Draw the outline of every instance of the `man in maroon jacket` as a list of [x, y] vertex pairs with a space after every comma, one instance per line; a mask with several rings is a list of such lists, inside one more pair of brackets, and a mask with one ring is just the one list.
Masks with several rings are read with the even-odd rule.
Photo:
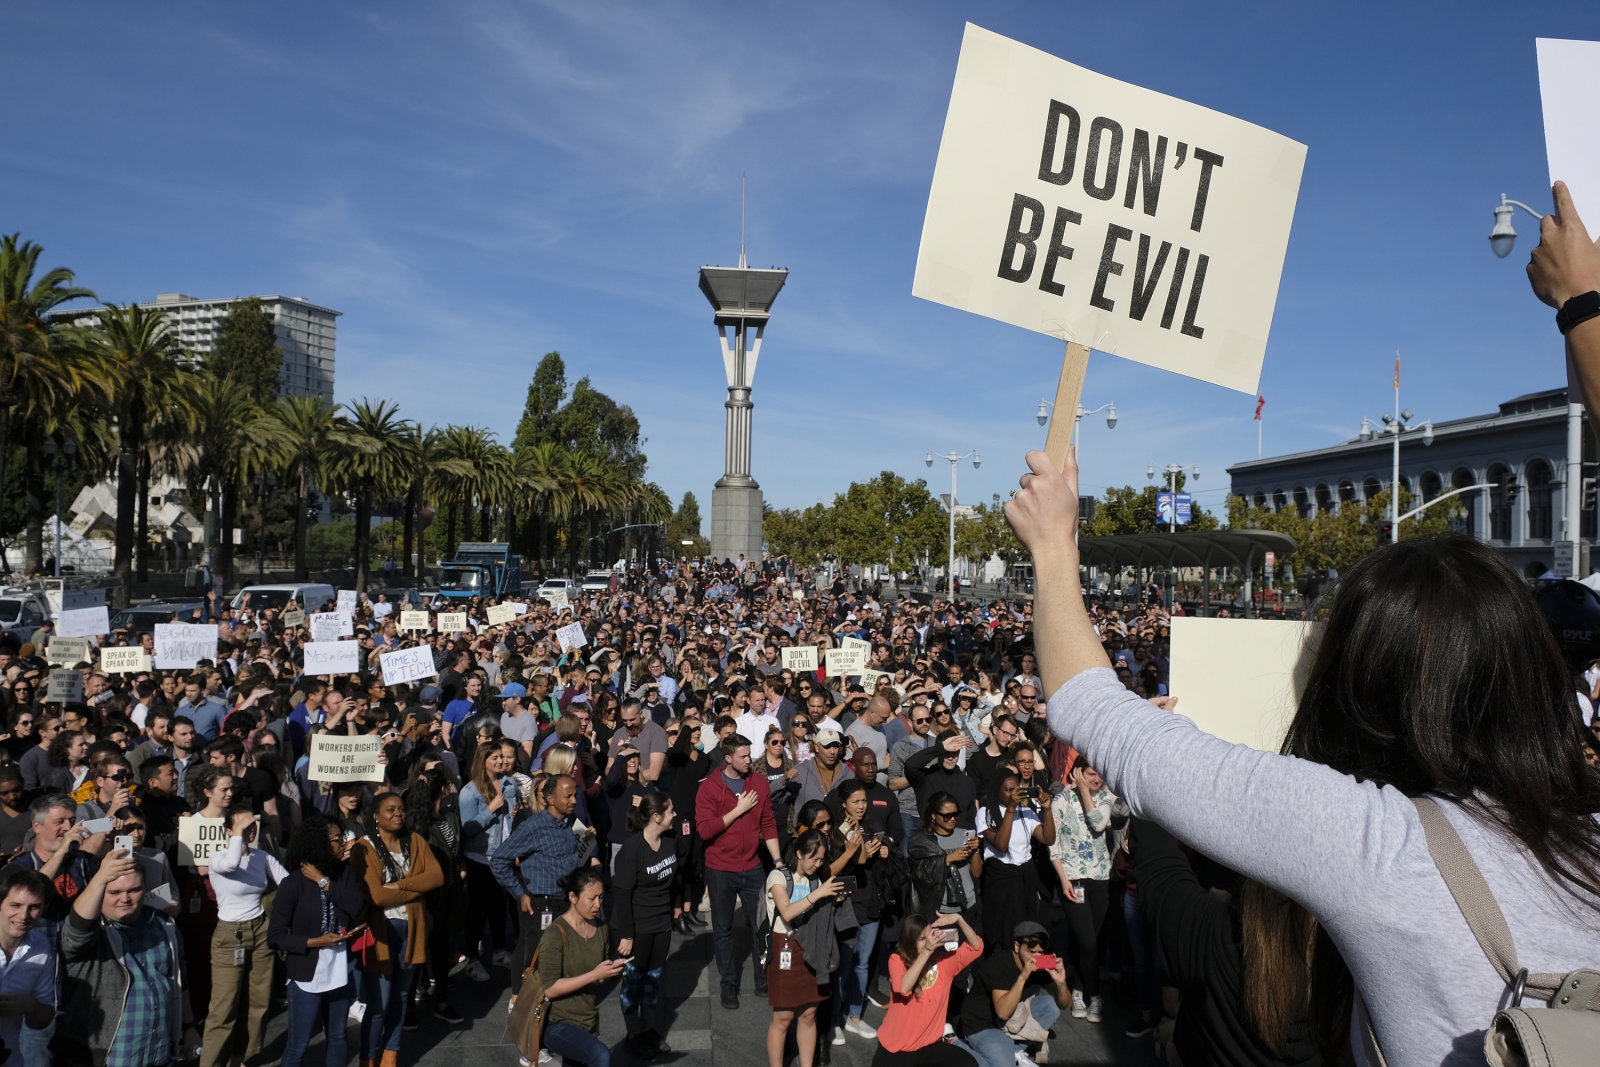
[[[766, 875], [758, 854], [763, 841], [777, 866], [783, 867], [768, 784], [763, 775], [751, 775], [751, 740], [734, 733], [719, 744], [725, 767], [708, 775], [698, 789], [696, 800], [696, 826], [705, 846], [704, 864], [711, 905], [714, 953], [721, 980], [721, 1004], [727, 1010], [739, 1009], [740, 968], [735, 961], [732, 930], [735, 902], [740, 899], [753, 936], [766, 912], [763, 890]], [[759, 965], [754, 966], [756, 995], [766, 996], [766, 977]]]

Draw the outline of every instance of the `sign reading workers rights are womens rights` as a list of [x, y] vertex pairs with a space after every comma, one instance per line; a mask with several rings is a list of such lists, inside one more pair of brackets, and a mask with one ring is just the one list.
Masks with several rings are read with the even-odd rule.
[[964, 37], [925, 218], [913, 289], [917, 296], [1188, 376], [1253, 394], [1257, 387], [1305, 157], [1305, 146], [1245, 121], [1101, 75], [970, 24]]

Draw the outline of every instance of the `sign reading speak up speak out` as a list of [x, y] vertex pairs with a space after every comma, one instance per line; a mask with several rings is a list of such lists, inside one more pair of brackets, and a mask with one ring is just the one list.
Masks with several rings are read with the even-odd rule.
[[1209, 382], [1252, 393], [1257, 388], [1305, 157], [1305, 146], [1242, 120], [1104, 76], [970, 24], [963, 42], [925, 217], [913, 295]]

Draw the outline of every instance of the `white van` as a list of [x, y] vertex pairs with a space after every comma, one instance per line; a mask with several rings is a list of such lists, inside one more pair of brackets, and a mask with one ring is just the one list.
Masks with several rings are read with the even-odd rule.
[[234, 597], [230, 605], [236, 612], [245, 606], [245, 597], [249, 596], [248, 607], [258, 611], [264, 608], [273, 608], [281, 610], [288, 601], [294, 600], [301, 609], [309, 613], [320, 611], [324, 604], [336, 600], [336, 590], [330, 585], [318, 583], [288, 583], [246, 586]]

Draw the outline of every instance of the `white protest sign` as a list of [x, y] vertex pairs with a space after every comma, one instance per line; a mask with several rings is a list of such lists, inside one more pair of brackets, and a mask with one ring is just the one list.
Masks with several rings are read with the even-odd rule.
[[150, 657], [140, 647], [109, 647], [100, 649], [100, 669], [107, 674], [144, 672], [151, 670]]
[[813, 671], [817, 669], [817, 651], [814, 646], [806, 645], [795, 647], [788, 647], [781, 650], [782, 658], [781, 662], [783, 668], [794, 672]]
[[580, 622], [558, 628], [556, 634], [561, 650], [565, 651], [586, 646], [589, 642]]
[[850, 637], [841, 638], [840, 648], [860, 651], [864, 658], [863, 662], [870, 657], [872, 650], [872, 644], [866, 640]]
[[467, 630], [467, 616], [466, 612], [452, 613], [446, 613], [442, 612], [437, 615], [437, 628], [440, 633], [463, 632]]
[[305, 664], [304, 673], [308, 675], [323, 675], [356, 673], [359, 669], [359, 642], [353, 641], [314, 641], [303, 646]]
[[399, 629], [409, 631], [427, 631], [432, 629], [429, 613], [425, 611], [404, 610], [400, 612]]
[[345, 618], [337, 612], [313, 613], [308, 618], [312, 642], [332, 642], [345, 635]]
[[[178, 862], [182, 867], [208, 866], [212, 853], [225, 850], [228, 840], [227, 822], [225, 818], [210, 818], [188, 814], [178, 818]], [[259, 816], [256, 820], [257, 838], [259, 842], [260, 822]]]
[[870, 695], [874, 693], [881, 680], [891, 677], [889, 673], [864, 668], [860, 676], [860, 682], [865, 692]]
[[546, 590], [542, 594], [554, 611], [559, 611], [569, 606], [569, 600], [565, 589]]
[[153, 628], [154, 650], [154, 667], [159, 670], [190, 669], [196, 666], [200, 660], [215, 660], [217, 650], [218, 628], [216, 624], [155, 624]]
[[83, 675], [77, 670], [66, 669], [64, 670], [51, 670], [49, 674], [46, 701], [52, 703], [71, 704], [82, 703], [84, 695]]
[[531, 609], [531, 604], [524, 602], [508, 602], [509, 606], [515, 609], [517, 617], [525, 615], [529, 613]]
[[[1600, 139], [1597, 135], [1594, 102], [1600, 94], [1600, 42], [1540, 38], [1536, 45], [1549, 179], [1565, 181], [1575, 205], [1593, 237], [1600, 238]], [[1542, 196], [1534, 201], [1536, 208], [1542, 202]]]
[[1310, 657], [1303, 654], [1314, 624], [1296, 621], [1176, 617], [1172, 619], [1169, 693], [1178, 698], [1177, 713], [1191, 719], [1203, 730], [1225, 740], [1272, 752], [1278, 752], [1302, 691]]
[[860, 674], [865, 668], [866, 656], [858, 649], [849, 649], [840, 648], [826, 650], [825, 657], [826, 674], [830, 677], [841, 677]]
[[310, 737], [308, 779], [316, 782], [383, 781], [383, 772], [377, 760], [383, 745], [379, 736], [338, 736], [326, 734], [317, 734]]
[[292, 609], [284, 612], [281, 617], [281, 621], [285, 627], [291, 629], [306, 625], [307, 621], [307, 613], [298, 609]]
[[793, 596], [796, 601], [803, 601], [805, 598], [805, 589], [797, 587], [793, 591]]
[[104, 605], [64, 610], [57, 615], [55, 621], [55, 631], [57, 635], [65, 637], [96, 637], [110, 632], [109, 613]]
[[357, 608], [358, 598], [356, 591], [350, 590], [338, 590], [336, 594], [336, 612], [352, 618]]
[[520, 615], [516, 605], [507, 603], [488, 606], [486, 613], [486, 618], [489, 625], [494, 626], [504, 625], [512, 621]]
[[424, 645], [381, 654], [380, 661], [383, 678], [386, 686], [412, 682], [422, 678], [437, 677], [437, 670], [435, 666], [431, 647]]
[[925, 217], [913, 289], [914, 295], [1198, 379], [1253, 393], [1258, 383], [1305, 157], [1304, 146], [1258, 126], [1087, 70], [979, 27], [967, 24]]
[[86, 638], [53, 636], [47, 641], [46, 652], [47, 662], [52, 665], [71, 666], [90, 660], [89, 642]]

